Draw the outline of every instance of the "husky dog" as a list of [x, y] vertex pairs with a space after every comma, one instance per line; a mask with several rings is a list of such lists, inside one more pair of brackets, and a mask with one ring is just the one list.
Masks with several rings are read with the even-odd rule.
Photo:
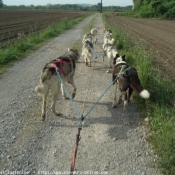
[[130, 100], [133, 90], [135, 90], [141, 97], [146, 99], [150, 97], [150, 93], [142, 87], [140, 80], [138, 76], [137, 70], [133, 67], [130, 66], [126, 63], [125, 56], [126, 55], [122, 56], [116, 55], [116, 56], [113, 63], [114, 65], [114, 69], [112, 78], [113, 80], [113, 82], [118, 75], [118, 80], [113, 84], [115, 85], [114, 96], [113, 107], [116, 107], [116, 96], [117, 88], [119, 93], [118, 103], [120, 103], [122, 99], [122, 95], [124, 95], [124, 108], [126, 108]]
[[82, 43], [83, 41], [83, 43], [87, 40], [92, 43], [93, 43], [93, 35], [92, 37], [91, 33], [86, 33], [83, 37]]
[[111, 33], [107, 33], [104, 37], [104, 44], [107, 43], [109, 43], [113, 45], [115, 43], [115, 39], [113, 37], [112, 39], [112, 34]]
[[109, 73], [110, 72], [110, 68], [112, 68], [112, 64], [113, 60], [116, 56], [118, 53], [117, 49], [111, 44], [110, 43], [107, 43], [103, 44], [103, 49], [104, 55], [102, 60], [104, 61], [104, 56], [107, 56], [108, 60], [107, 63], [108, 61], [108, 70], [105, 72]]
[[55, 106], [60, 90], [60, 86], [62, 90], [62, 94], [64, 98], [67, 98], [65, 91], [61, 84], [60, 80], [56, 73], [56, 69], [59, 72], [61, 77], [63, 81], [66, 81], [73, 86], [74, 89], [72, 94], [72, 98], [74, 98], [76, 94], [76, 87], [73, 79], [76, 66], [76, 63], [80, 56], [79, 55], [77, 50], [73, 50], [68, 48], [68, 52], [65, 55], [61, 56], [58, 58], [47, 63], [43, 69], [42, 74], [40, 80], [40, 84], [35, 87], [35, 90], [40, 97], [41, 95], [43, 99], [42, 110], [42, 114], [41, 114], [43, 122], [45, 120], [46, 110], [46, 101], [49, 90], [50, 89], [53, 95], [53, 99], [51, 107], [52, 112], [56, 115], [58, 115], [58, 114], [55, 110]]
[[109, 29], [105, 28], [104, 31], [104, 44], [107, 43], [114, 44], [115, 40], [112, 36], [112, 31]]
[[106, 35], [107, 34], [111, 34], [112, 36], [112, 31], [110, 29], [104, 28], [104, 34]]
[[93, 28], [93, 30], [92, 28], [90, 32], [93, 37], [93, 43], [96, 44], [97, 42], [97, 36], [96, 38], [97, 34], [97, 28]]
[[82, 53], [82, 57], [83, 55], [84, 59], [86, 66], [92, 67], [91, 66], [91, 61], [92, 59], [95, 55], [93, 47], [93, 43], [88, 40], [85, 40], [83, 44]]

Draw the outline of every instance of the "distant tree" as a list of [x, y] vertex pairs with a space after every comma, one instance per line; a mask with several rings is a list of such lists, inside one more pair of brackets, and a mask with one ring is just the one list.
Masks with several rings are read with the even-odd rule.
[[0, 0], [0, 8], [3, 8], [3, 2], [4, 1]]
[[97, 6], [97, 10], [99, 10], [100, 12], [101, 8], [101, 3], [98, 3]]

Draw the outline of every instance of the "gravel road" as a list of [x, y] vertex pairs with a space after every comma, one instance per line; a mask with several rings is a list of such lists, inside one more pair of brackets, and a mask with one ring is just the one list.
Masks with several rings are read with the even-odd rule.
[[[72, 154], [80, 120], [77, 116], [69, 100], [65, 100], [60, 96], [57, 102], [56, 109], [62, 114], [56, 118], [51, 112], [50, 109], [51, 98], [48, 101], [46, 121], [42, 122], [40, 117], [41, 109], [41, 98], [35, 93], [34, 88], [39, 82], [42, 69], [46, 63], [66, 53], [68, 47], [72, 47], [76, 41], [82, 40], [83, 33], [83, 29], [95, 16], [91, 16], [72, 29], [67, 31], [25, 58], [24, 60], [17, 63], [3, 74], [0, 79], [0, 109], [0, 174], [14, 174], [17, 170], [19, 175], [26, 174], [60, 174], [58, 173], [67, 174], [70, 169], [72, 158]], [[79, 144], [76, 162], [76, 170], [84, 174], [91, 174], [128, 175], [161, 175], [156, 167], [157, 158], [154, 154], [154, 151], [145, 139], [149, 133], [143, 119], [138, 110], [137, 105], [132, 99], [127, 110], [123, 111], [123, 104], [119, 104], [117, 108], [112, 108], [113, 92], [113, 86], [104, 96], [84, 121]], [[113, 80], [111, 73], [106, 73], [107, 67], [107, 61], [102, 62], [101, 57], [92, 62], [92, 67], [86, 67], [82, 57], [80, 58], [75, 75], [75, 83], [77, 87], [77, 94], [74, 101], [79, 111], [85, 114]], [[94, 27], [98, 28], [98, 44], [94, 45], [95, 52], [99, 57], [102, 53], [103, 31], [104, 25], [102, 19], [101, 14], [97, 14]]]

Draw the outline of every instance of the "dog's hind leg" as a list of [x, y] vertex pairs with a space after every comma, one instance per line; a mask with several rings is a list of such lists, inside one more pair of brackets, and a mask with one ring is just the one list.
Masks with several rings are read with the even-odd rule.
[[56, 101], [58, 97], [58, 93], [54, 93], [56, 94], [53, 94], [53, 100], [52, 98], [53, 101], [51, 107], [51, 109], [54, 115], [55, 113], [56, 117], [58, 114], [55, 110], [55, 107]]
[[42, 121], [46, 120], [45, 119], [46, 113], [46, 101], [49, 90], [49, 88], [45, 93], [44, 95], [43, 93], [43, 98], [42, 111], [41, 118], [42, 116]]
[[124, 109], [126, 109], [128, 105], [128, 96], [127, 91], [124, 91], [122, 92], [124, 96]]
[[108, 70], [105, 72], [109, 73], [110, 72], [111, 64], [111, 60], [112, 59], [108, 58]]
[[91, 59], [89, 59], [89, 67], [91, 67]]
[[104, 57], [105, 57], [103, 54], [102, 61], [104, 61]]
[[68, 79], [68, 83], [72, 85], [74, 89], [72, 93], [72, 99], [75, 97], [77, 88], [76, 87], [76, 86], [73, 79], [74, 75], [73, 73]]
[[63, 86], [61, 82], [61, 89], [62, 95], [64, 99], [68, 99], [67, 95], [66, 95], [64, 87]]
[[60, 91], [60, 82], [56, 81], [52, 81], [51, 90], [51, 91], [53, 95], [52, 103], [51, 108], [51, 109], [54, 115], [55, 113], [56, 117], [59, 113], [58, 114], [55, 110], [56, 99], [57, 101]]
[[122, 101], [122, 93], [119, 87], [119, 84], [117, 87], [117, 92], [119, 93], [118, 98], [118, 103], [119, 105]]
[[115, 109], [116, 105], [116, 99], [117, 87], [118, 86], [116, 82], [114, 85], [114, 98], [112, 107], [114, 107]]
[[129, 87], [128, 92], [128, 100], [127, 100], [129, 104], [131, 96], [133, 91], [133, 89]]
[[85, 60], [84, 58], [86, 66], [88, 66], [88, 61], [86, 57], [85, 56]]

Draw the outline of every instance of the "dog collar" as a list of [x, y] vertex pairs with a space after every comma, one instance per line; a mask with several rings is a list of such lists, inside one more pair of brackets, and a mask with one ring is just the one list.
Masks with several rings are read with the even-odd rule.
[[119, 61], [121, 62], [117, 62], [114, 66], [118, 66], [117, 65], [122, 63], [126, 64], [126, 62], [124, 61]]

